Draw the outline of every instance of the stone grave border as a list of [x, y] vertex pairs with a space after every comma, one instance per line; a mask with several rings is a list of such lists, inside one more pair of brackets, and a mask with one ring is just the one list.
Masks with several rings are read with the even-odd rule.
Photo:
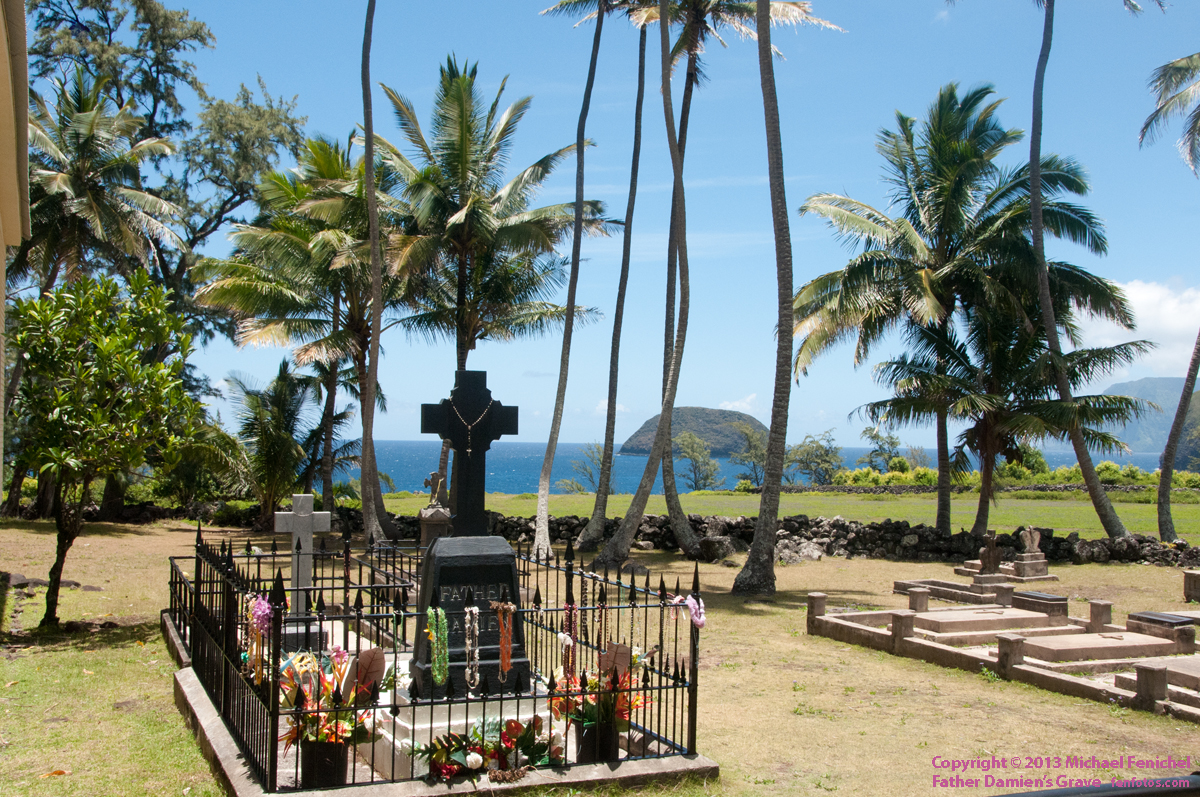
[[[1024, 650], [1025, 638], [1016, 633], [997, 633], [999, 649], [996, 659], [986, 654], [961, 649], [915, 636], [914, 619], [918, 612], [912, 609], [827, 614], [827, 594], [811, 591], [807, 596], [806, 633], [930, 663], [980, 674], [985, 668], [1005, 680], [1028, 684], [1061, 694], [1158, 714], [1200, 724], [1200, 709], [1170, 700], [1166, 666], [1158, 664], [1135, 664], [1136, 680], [1131, 683], [1132, 689], [1102, 684], [1066, 673], [1035, 666], [1025, 661]], [[1097, 620], [1095, 607], [1089, 625]], [[1108, 604], [1109, 619], [1111, 623], [1111, 604]]]

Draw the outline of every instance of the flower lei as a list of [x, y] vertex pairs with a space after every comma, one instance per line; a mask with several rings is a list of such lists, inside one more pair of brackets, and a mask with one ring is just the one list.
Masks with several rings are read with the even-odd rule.
[[492, 601], [489, 606], [496, 614], [499, 627], [499, 682], [504, 683], [511, 668], [513, 620], [516, 609], [515, 603]]
[[706, 621], [704, 604], [702, 599], [690, 595], [684, 596], [677, 595], [672, 598], [670, 604], [673, 619], [677, 617], [678, 610], [682, 606], [686, 608], [692, 623], [698, 629], [702, 629], [705, 625]]
[[434, 683], [439, 686], [446, 682], [449, 670], [448, 659], [448, 630], [445, 612], [439, 607], [428, 607], [427, 612], [427, 631], [431, 644], [431, 670]]
[[563, 644], [562, 661], [564, 672], [570, 677], [574, 677], [576, 667], [575, 642], [578, 631], [578, 609], [574, 603], [566, 603], [564, 607], [563, 630], [559, 637]]
[[468, 686], [473, 689], [478, 687], [480, 681], [479, 676], [479, 609], [475, 606], [466, 606], [464, 610], [464, 618], [466, 669], [465, 679]]

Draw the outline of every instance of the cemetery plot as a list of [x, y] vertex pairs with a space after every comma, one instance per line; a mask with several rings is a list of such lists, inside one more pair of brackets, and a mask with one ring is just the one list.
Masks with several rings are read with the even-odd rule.
[[[1020, 681], [1067, 694], [1166, 714], [1200, 723], [1200, 660], [1195, 641], [1200, 612], [1135, 612], [1128, 615], [1125, 627], [1112, 624], [1112, 603], [1100, 600], [1089, 601], [1089, 618], [1070, 617], [1067, 597], [1041, 592], [1015, 590], [1012, 583], [991, 582], [995, 575], [976, 572], [970, 585], [942, 580], [895, 581], [895, 592], [909, 595], [909, 610], [827, 613], [825, 594], [808, 593], [808, 632], [950, 667], [979, 672], [986, 670], [1004, 679]], [[963, 594], [972, 606], [929, 607], [930, 597], [951, 599]], [[988, 587], [1003, 601], [980, 605], [982, 589]], [[981, 550], [985, 570], [989, 565], [985, 550]]]
[[[478, 569], [462, 585], [448, 569], [424, 613], [411, 603], [436, 573], [420, 549], [379, 544], [360, 550], [318, 533], [311, 574], [294, 573], [292, 554], [266, 542], [239, 552], [198, 539], [195, 560], [181, 560], [197, 577], [188, 579], [179, 561], [172, 561], [172, 605], [165, 614], [190, 653], [194, 671], [240, 749], [245, 765], [267, 790], [425, 779], [487, 778], [493, 784], [524, 777], [539, 783], [537, 769], [553, 768], [556, 778], [621, 778], [625, 762], [638, 766], [639, 775], [716, 774], [716, 765], [695, 753], [699, 628], [691, 622], [699, 605], [698, 574], [691, 592], [657, 586], [580, 570], [574, 561], [536, 561], [527, 550], [512, 552], [511, 580], [492, 594], [491, 581]], [[440, 689], [429, 695], [416, 685], [419, 666]], [[517, 640], [524, 641], [524, 665], [519, 664]], [[431, 645], [427, 626], [445, 646]], [[296, 650], [284, 649], [284, 639], [294, 640]], [[438, 544], [468, 541], [451, 536]], [[444, 654], [444, 667], [431, 667]], [[313, 586], [299, 586], [307, 574]]]

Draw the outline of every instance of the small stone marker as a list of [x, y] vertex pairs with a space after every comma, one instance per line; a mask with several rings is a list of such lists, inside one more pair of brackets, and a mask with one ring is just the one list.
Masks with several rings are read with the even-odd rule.
[[302, 615], [305, 609], [304, 588], [312, 587], [313, 561], [313, 532], [329, 532], [331, 512], [313, 512], [313, 496], [309, 494], [297, 494], [292, 497], [292, 512], [275, 512], [275, 531], [292, 534], [291, 550], [292, 554], [291, 583], [292, 592], [290, 613], [294, 616]]
[[1020, 532], [1019, 536], [1021, 540], [1026, 554], [1035, 554], [1040, 552], [1040, 545], [1041, 531], [1033, 527], [1028, 527]]
[[979, 575], [990, 575], [1000, 573], [1000, 565], [1002, 556], [1002, 552], [996, 547], [996, 535], [994, 531], [989, 530], [985, 538], [985, 545], [979, 549], [980, 567]]

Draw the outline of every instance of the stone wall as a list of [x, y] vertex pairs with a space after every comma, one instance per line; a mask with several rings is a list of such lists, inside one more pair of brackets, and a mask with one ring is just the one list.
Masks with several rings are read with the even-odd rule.
[[[775, 556], [786, 564], [827, 556], [887, 559], [897, 561], [956, 562], [977, 558], [983, 539], [964, 531], [947, 536], [940, 535], [935, 528], [902, 520], [862, 523], [853, 520], [795, 515], [778, 519]], [[1083, 540], [1075, 533], [1057, 537], [1052, 529], [1041, 529], [1040, 548], [1051, 562], [1084, 564], [1090, 562], [1139, 562], [1167, 566], [1200, 567], [1200, 548], [1191, 548], [1184, 540], [1169, 546], [1142, 534], [1123, 538]], [[733, 553], [747, 551], [754, 535], [755, 516], [704, 516], [688, 515], [692, 527], [702, 536], [703, 559], [720, 562]], [[666, 515], [645, 515], [636, 535], [635, 549], [676, 551], [678, 547]], [[535, 532], [535, 518], [509, 517], [489, 512], [491, 529], [513, 543], [531, 543]], [[551, 517], [549, 522], [551, 541], [559, 544], [576, 539], [586, 526], [589, 518], [576, 516]], [[997, 535], [997, 546], [1002, 552], [1004, 561], [1013, 561], [1022, 550], [1017, 536], [1021, 529]], [[415, 539], [420, 536], [418, 520], [413, 516], [391, 515], [403, 539]], [[362, 532], [362, 519], [359, 510], [338, 508], [337, 530], [348, 524], [354, 532]], [[621, 520], [611, 518], [606, 521], [605, 538], [615, 535]], [[246, 525], [252, 521], [251, 512], [247, 511]], [[893, 488], [860, 488], [867, 491]]]
[[[976, 558], [984, 540], [965, 531], [947, 536], [940, 535], [934, 527], [901, 520], [865, 524], [840, 517], [828, 518], [797, 515], [778, 519], [776, 554], [783, 563], [794, 563], [817, 555], [876, 558], [893, 560], [958, 562]], [[1042, 529], [1040, 547], [1050, 561], [1079, 563], [1118, 561], [1194, 567], [1200, 564], [1200, 548], [1190, 548], [1185, 541], [1170, 547], [1142, 534], [1119, 539], [1081, 540], [1076, 532], [1059, 538], [1052, 529]], [[749, 550], [756, 518], [688, 515], [693, 528], [704, 537], [702, 545], [707, 561], [719, 561], [735, 551]], [[647, 515], [638, 529], [635, 545], [643, 549], [677, 550], [666, 515]], [[534, 518], [495, 517], [494, 529], [512, 542], [531, 543], [534, 533]], [[560, 542], [576, 538], [586, 525], [588, 518], [570, 516], [550, 518], [551, 541]], [[1004, 561], [1013, 561], [1022, 550], [1017, 536], [1021, 529], [997, 535], [997, 546], [1001, 549]], [[616, 519], [607, 520], [606, 537], [615, 533], [620, 521]]]

